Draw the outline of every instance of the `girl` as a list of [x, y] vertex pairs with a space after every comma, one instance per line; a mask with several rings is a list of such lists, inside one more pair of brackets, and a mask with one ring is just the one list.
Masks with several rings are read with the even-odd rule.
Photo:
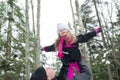
[[[55, 43], [49, 46], [44, 47], [43, 50], [47, 52], [54, 51], [58, 51], [58, 55], [57, 55], [60, 60], [61, 60], [62, 64], [62, 66], [60, 72], [58, 76], [58, 80], [71, 80], [74, 76], [75, 72], [74, 72], [76, 69], [76, 73], [79, 73], [77, 74], [81, 73], [82, 70], [81, 69], [82, 58], [79, 48], [79, 43], [82, 43], [87, 42], [87, 41], [95, 36], [100, 32], [101, 32], [101, 28], [97, 28], [90, 32], [83, 35], [81, 34], [77, 36], [76, 36], [73, 34], [72, 33], [68, 26], [68, 25], [61, 23], [60, 22], [57, 26], [57, 30], [58, 38]], [[86, 72], [87, 72], [86, 77], [89, 76], [90, 76], [88, 79], [82, 79], [85, 80], [90, 80], [91, 76], [91, 73], [90, 72], [87, 66], [85, 64]]]

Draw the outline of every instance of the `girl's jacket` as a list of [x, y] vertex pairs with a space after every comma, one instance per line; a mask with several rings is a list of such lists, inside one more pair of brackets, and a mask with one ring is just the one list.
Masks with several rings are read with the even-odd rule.
[[[88, 67], [87, 67], [83, 61], [81, 61], [80, 60], [79, 65], [80, 63], [81, 73], [78, 74], [73, 77], [72, 80], [91, 80], [91, 76], [92, 76], [90, 71]], [[56, 77], [52, 80], [64, 80], [62, 79], [58, 79], [60, 78]]]
[[[81, 61], [81, 57], [82, 59], [79, 47], [79, 43], [82, 43], [87, 42], [92, 38], [95, 36], [96, 36], [96, 32], [94, 31], [87, 33], [83, 35], [83, 34], [78, 35], [77, 37], [77, 41], [75, 43], [68, 45], [67, 46], [64, 40], [63, 45], [63, 53], [64, 55], [62, 59], [61, 60], [64, 65], [68, 65], [68, 63], [73, 63], [71, 62], [79, 61], [77, 62]], [[55, 51], [55, 47], [54, 44], [56, 43], [53, 44], [49, 46], [44, 47], [43, 50], [47, 52], [50, 52]]]

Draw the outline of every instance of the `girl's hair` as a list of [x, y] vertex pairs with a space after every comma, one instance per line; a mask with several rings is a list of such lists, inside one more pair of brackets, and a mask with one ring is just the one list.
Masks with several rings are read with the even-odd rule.
[[[68, 44], [68, 40], [70, 36], [71, 37], [72, 43], [76, 42], [76, 36], [68, 31], [68, 35], [66, 35], [66, 39], [65, 40], [66, 44]], [[57, 52], [59, 43], [60, 37], [60, 36], [56, 39], [55, 43], [54, 47], [55, 45], [55, 49]]]

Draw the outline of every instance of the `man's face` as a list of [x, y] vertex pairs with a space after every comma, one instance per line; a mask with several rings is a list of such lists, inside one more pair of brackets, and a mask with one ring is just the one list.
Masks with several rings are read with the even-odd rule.
[[53, 70], [49, 67], [47, 68], [45, 68], [47, 74], [48, 80], [51, 80], [55, 77], [55, 73], [56, 74], [54, 70]]

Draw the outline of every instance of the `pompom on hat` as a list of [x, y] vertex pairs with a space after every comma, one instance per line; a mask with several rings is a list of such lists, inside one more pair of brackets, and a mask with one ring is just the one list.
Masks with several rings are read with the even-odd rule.
[[60, 30], [65, 29], [66, 29], [71, 32], [71, 31], [68, 25], [67, 25], [63, 23], [58, 23], [57, 26], [57, 34], [59, 35]]
[[42, 67], [39, 67], [35, 70], [30, 79], [31, 80], [47, 80], [47, 75], [45, 70], [44, 67], [40, 66]]

